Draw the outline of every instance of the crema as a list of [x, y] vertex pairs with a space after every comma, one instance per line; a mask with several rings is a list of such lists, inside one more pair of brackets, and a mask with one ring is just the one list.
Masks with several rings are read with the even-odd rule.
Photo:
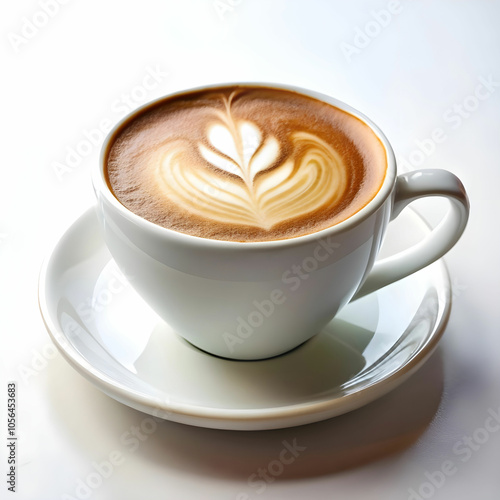
[[374, 198], [382, 185], [386, 173], [387, 161], [385, 148], [372, 130], [358, 118], [330, 104], [292, 91], [254, 86], [230, 86], [190, 92], [166, 98], [145, 109], [125, 123], [116, 133], [107, 151], [106, 172], [108, 182], [116, 198], [127, 208], [148, 221], [172, 230], [203, 238], [244, 242], [286, 239], [317, 232], [347, 219], [359, 211]]

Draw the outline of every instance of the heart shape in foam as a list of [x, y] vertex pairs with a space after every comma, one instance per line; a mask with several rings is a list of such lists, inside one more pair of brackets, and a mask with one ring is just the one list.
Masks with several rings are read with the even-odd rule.
[[232, 95], [225, 100], [225, 111], [213, 109], [213, 120], [206, 125], [206, 143], [195, 144], [198, 154], [193, 156], [193, 144], [183, 139], [170, 140], [159, 152], [157, 159], [157, 179], [170, 199], [190, 212], [204, 218], [231, 225], [246, 225], [263, 229], [269, 229], [282, 222], [300, 217], [335, 204], [347, 189], [348, 179], [345, 163], [340, 155], [327, 143], [315, 135], [304, 131], [293, 131], [288, 138], [292, 147], [292, 153], [282, 158], [280, 143], [276, 137], [265, 135], [256, 123], [236, 118], [231, 111]]

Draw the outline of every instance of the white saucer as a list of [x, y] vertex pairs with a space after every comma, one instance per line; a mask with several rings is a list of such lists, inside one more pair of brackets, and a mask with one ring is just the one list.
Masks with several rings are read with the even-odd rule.
[[[108, 395], [129, 406], [161, 418], [193, 425], [220, 429], [257, 430], [295, 426], [330, 418], [362, 406], [392, 390], [423, 364], [434, 350], [444, 329], [450, 310], [450, 288], [448, 275], [443, 262], [439, 261], [416, 274], [350, 304], [318, 335], [290, 353], [264, 361], [230, 361], [206, 354], [179, 337], [152, 311], [126, 282], [108, 253], [93, 207], [82, 215], [64, 234], [42, 268], [39, 287], [40, 309], [48, 331], [56, 345], [72, 366]], [[390, 255], [427, 234], [430, 230], [418, 214], [408, 209], [390, 225], [381, 255]]]

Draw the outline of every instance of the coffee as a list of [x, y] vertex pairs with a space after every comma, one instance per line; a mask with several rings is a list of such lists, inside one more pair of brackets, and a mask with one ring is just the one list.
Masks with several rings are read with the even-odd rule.
[[229, 86], [190, 92], [167, 98], [147, 108], [133, 117], [117, 130], [107, 151], [106, 166], [107, 181], [116, 198], [127, 208], [143, 218], [168, 229], [204, 238], [244, 242], [286, 239], [316, 232], [341, 222], [361, 210], [378, 192], [386, 175], [387, 161], [385, 149], [375, 133], [358, 118], [325, 102], [292, 91], [254, 86]]

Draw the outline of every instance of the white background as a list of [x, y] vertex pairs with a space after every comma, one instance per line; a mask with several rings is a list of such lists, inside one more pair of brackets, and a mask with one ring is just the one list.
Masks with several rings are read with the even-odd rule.
[[[93, 471], [92, 462], [101, 462], [117, 449], [126, 458], [91, 494], [91, 499], [305, 499], [410, 499], [412, 489], [434, 499], [499, 499], [500, 431], [482, 432], [489, 410], [500, 411], [499, 205], [500, 111], [500, 1], [355, 1], [214, 0], [71, 1], [54, 8], [50, 18], [41, 14], [43, 0], [4, 4], [1, 24], [3, 76], [1, 80], [0, 281], [1, 384], [0, 389], [0, 498], [41, 499], [78, 498], [75, 487]], [[461, 241], [446, 257], [453, 285], [454, 301], [451, 318], [438, 351], [420, 371], [394, 392], [362, 409], [322, 423], [278, 431], [250, 433], [208, 430], [165, 422], [133, 452], [121, 446], [119, 437], [141, 422], [145, 416], [103, 395], [53, 352], [37, 307], [37, 278], [42, 261], [57, 238], [94, 200], [88, 171], [98, 158], [99, 144], [91, 147], [87, 155], [62, 174], [54, 165], [65, 163], [69, 150], [81, 144], [87, 132], [120, 119], [124, 113], [153, 98], [185, 88], [224, 81], [271, 81], [311, 88], [339, 98], [364, 112], [386, 132], [400, 160], [413, 160], [413, 167], [450, 169], [463, 180], [471, 200], [471, 221]], [[6, 491], [6, 384], [9, 379], [18, 383], [18, 494]], [[272, 482], [259, 491], [247, 478], [279, 456], [284, 439], [307, 449]], [[456, 472], [431, 489], [423, 484], [449, 460]], [[428, 144], [426, 155], [414, 152], [439, 127], [446, 137], [440, 144]], [[151, 90], [140, 89], [147, 72], [156, 68], [158, 81]], [[441, 204], [421, 206], [431, 221], [440, 217]], [[480, 88], [482, 100], [473, 99], [482, 79], [490, 82], [489, 96]], [[456, 454], [471, 435], [470, 454]]]

